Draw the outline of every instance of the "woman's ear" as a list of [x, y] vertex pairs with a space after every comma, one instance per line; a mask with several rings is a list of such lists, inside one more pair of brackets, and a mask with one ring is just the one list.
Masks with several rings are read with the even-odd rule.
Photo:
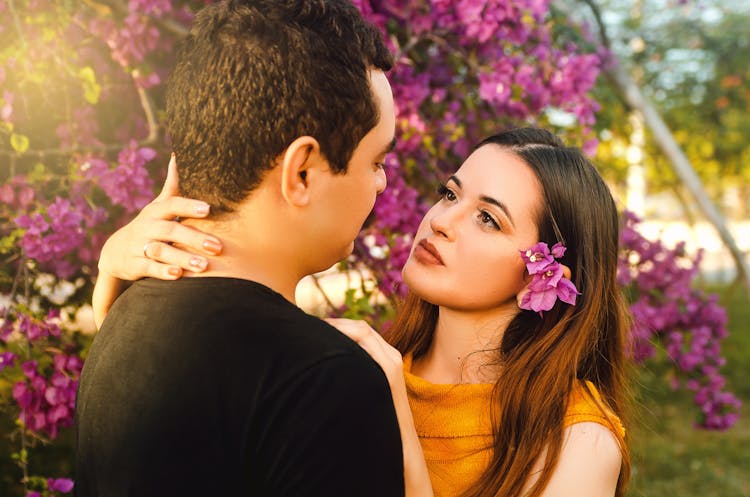
[[523, 276], [524, 285], [521, 290], [517, 293], [516, 298], [517, 304], [520, 308], [521, 303], [524, 297], [529, 291], [529, 286], [532, 281], [532, 276], [528, 272], [526, 268], [524, 268], [524, 278]]
[[320, 158], [320, 145], [315, 138], [308, 136], [303, 136], [297, 138], [291, 143], [280, 157], [281, 175], [281, 192], [284, 199], [289, 203], [296, 206], [303, 206], [308, 204], [310, 200], [309, 179], [309, 173], [312, 167]]
[[570, 280], [571, 278], [572, 273], [570, 269], [567, 265], [560, 263], [560, 267], [562, 268], [563, 272], [563, 278]]

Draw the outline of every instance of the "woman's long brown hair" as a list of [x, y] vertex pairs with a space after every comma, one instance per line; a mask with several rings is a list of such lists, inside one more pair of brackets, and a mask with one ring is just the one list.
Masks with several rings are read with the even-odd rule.
[[[495, 385], [492, 417], [495, 430], [492, 460], [481, 478], [466, 492], [465, 496], [539, 497], [549, 481], [559, 458], [563, 442], [563, 420], [575, 382], [587, 380], [593, 383], [602, 396], [602, 414], [610, 412], [625, 420], [626, 364], [625, 352], [628, 315], [623, 296], [616, 282], [618, 247], [618, 215], [611, 194], [595, 168], [578, 149], [566, 148], [556, 136], [543, 130], [523, 127], [489, 137], [477, 146], [499, 146], [512, 151], [534, 170], [544, 192], [544, 204], [537, 214], [538, 239], [552, 245], [560, 240], [568, 248], [561, 262], [571, 268], [572, 280], [581, 293], [574, 307], [559, 302], [541, 318], [536, 312], [520, 310], [504, 333], [497, 357], [503, 371]], [[438, 307], [410, 293], [403, 303], [386, 337], [402, 353], [418, 358], [429, 348], [438, 318]], [[623, 456], [616, 496], [623, 497], [630, 472], [630, 462], [625, 441], [612, 422], [611, 430], [618, 439]], [[542, 456], [544, 465], [535, 482], [524, 495], [531, 469]]]

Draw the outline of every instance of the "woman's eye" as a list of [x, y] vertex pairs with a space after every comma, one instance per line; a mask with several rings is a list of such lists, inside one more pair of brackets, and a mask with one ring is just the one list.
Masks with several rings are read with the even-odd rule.
[[456, 201], [457, 197], [454, 191], [442, 184], [440, 184], [437, 191], [440, 196], [451, 202]]
[[373, 165], [375, 165], [376, 169], [384, 169], [384, 163], [382, 162], [377, 162]]
[[500, 226], [490, 214], [485, 211], [480, 211], [479, 215], [479, 219], [482, 224], [489, 227], [492, 227], [493, 229], [500, 230]]

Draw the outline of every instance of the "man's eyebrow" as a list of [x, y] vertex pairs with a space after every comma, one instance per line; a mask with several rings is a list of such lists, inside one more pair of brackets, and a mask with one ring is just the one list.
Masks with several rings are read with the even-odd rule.
[[390, 153], [394, 149], [397, 142], [396, 138], [394, 137], [383, 150], [384, 151], [380, 154], [383, 155]]
[[[509, 210], [505, 204], [491, 197], [485, 195], [480, 197], [480, 201], [494, 205], [501, 209], [506, 216], [509, 220], [515, 229], [515, 224]], [[453, 174], [449, 179], [449, 181], [453, 181], [459, 188], [463, 187], [461, 181]]]

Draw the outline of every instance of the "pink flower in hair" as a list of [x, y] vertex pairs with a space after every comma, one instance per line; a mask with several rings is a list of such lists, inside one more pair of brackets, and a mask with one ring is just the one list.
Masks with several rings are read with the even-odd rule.
[[565, 255], [566, 247], [558, 242], [550, 249], [546, 243], [540, 242], [528, 249], [521, 251], [521, 255], [532, 278], [518, 306], [522, 309], [535, 311], [542, 315], [544, 311], [552, 309], [557, 299], [571, 305], [575, 304], [576, 296], [580, 295], [575, 286], [569, 279], [564, 277], [563, 267], [556, 260]]

